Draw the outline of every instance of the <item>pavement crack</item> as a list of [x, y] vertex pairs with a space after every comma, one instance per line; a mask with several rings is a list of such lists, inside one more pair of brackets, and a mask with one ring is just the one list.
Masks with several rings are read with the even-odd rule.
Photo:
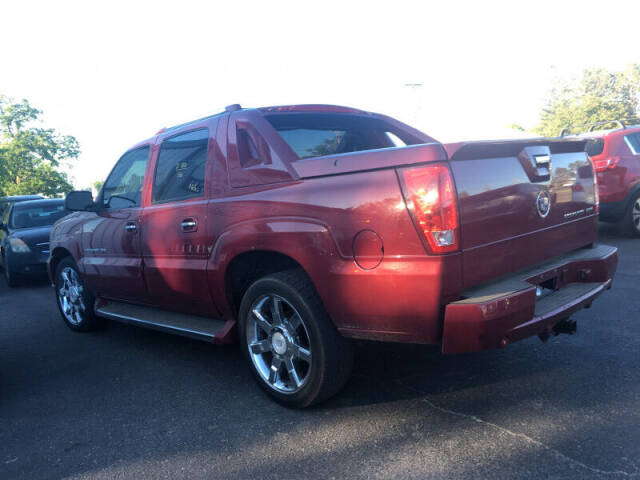
[[588, 465], [564, 454], [558, 450], [522, 433], [512, 431], [499, 425], [482, 419], [474, 415], [467, 414], [441, 407], [425, 398], [420, 399], [432, 408], [444, 413], [471, 420], [477, 423], [489, 426], [511, 436], [519, 438], [524, 440], [528, 443], [535, 445], [547, 451], [557, 458], [575, 465], [596, 474], [610, 476], [614, 475], [623, 476], [629, 478], [636, 478], [640, 476], [640, 472], [629, 472], [622, 470], [602, 470]]

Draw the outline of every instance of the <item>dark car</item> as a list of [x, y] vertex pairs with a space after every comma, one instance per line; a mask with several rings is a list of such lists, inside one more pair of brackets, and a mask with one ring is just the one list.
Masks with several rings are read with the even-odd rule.
[[[0, 226], [3, 222], [3, 218], [13, 204], [20, 202], [32, 200], [42, 199], [41, 195], [18, 195], [14, 196], [8, 196], [0, 197]], [[6, 235], [6, 231], [0, 227], [0, 246], [3, 240]]]
[[69, 213], [65, 208], [63, 199], [42, 199], [11, 203], [0, 220], [0, 227], [2, 238], [0, 242], [0, 264], [3, 268], [8, 285], [13, 288], [22, 277], [46, 273], [46, 264], [49, 254], [49, 237], [51, 229], [54, 223]]
[[318, 402], [337, 392], [349, 376], [352, 358], [351, 339], [440, 344], [444, 353], [463, 353], [503, 347], [529, 336], [574, 332], [575, 323], [567, 319], [611, 286], [617, 263], [617, 248], [597, 244], [598, 207], [594, 174], [583, 139], [542, 139], [444, 144], [389, 117], [340, 106], [306, 105], [243, 109], [235, 104], [224, 113], [163, 130], [131, 148], [119, 159], [95, 201], [89, 192], [71, 192], [66, 199], [67, 209], [79, 211], [58, 222], [52, 230], [49, 269], [63, 320], [74, 331], [89, 331], [105, 317], [217, 343], [232, 342], [236, 336], [260, 386], [282, 404], [301, 407]]
[[12, 204], [20, 202], [33, 200], [42, 199], [43, 197], [39, 195], [18, 195], [16, 196], [10, 196], [0, 197], [0, 220], [4, 217], [5, 210], [9, 208]]

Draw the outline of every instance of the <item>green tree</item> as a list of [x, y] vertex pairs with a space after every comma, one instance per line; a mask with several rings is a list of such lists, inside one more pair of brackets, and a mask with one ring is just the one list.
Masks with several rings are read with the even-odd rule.
[[541, 115], [539, 124], [531, 130], [542, 136], [557, 136], [563, 128], [571, 126], [570, 132], [576, 133], [585, 130], [584, 126], [597, 122], [627, 119], [637, 119], [640, 112], [640, 65], [632, 64], [625, 71], [615, 72], [610, 72], [600, 68], [585, 70], [580, 78], [574, 79], [568, 82], [559, 82], [551, 91]]
[[66, 174], [58, 169], [79, 155], [79, 145], [74, 137], [57, 133], [54, 129], [41, 128], [35, 125], [43, 112], [31, 106], [27, 100], [15, 101], [0, 94], [0, 195], [41, 194], [53, 196], [65, 193], [73, 189]]

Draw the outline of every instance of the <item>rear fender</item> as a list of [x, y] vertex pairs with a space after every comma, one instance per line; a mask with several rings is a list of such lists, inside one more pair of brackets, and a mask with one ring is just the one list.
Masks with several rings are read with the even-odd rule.
[[207, 267], [207, 274], [213, 300], [226, 319], [233, 319], [234, 310], [228, 297], [225, 282], [226, 271], [233, 259], [244, 253], [254, 251], [268, 251], [285, 255], [300, 265], [312, 279], [323, 301], [326, 294], [325, 285], [332, 265], [341, 258], [330, 232], [326, 225], [313, 219], [293, 217], [276, 217], [265, 219], [247, 221], [232, 226], [220, 235], [213, 247]]

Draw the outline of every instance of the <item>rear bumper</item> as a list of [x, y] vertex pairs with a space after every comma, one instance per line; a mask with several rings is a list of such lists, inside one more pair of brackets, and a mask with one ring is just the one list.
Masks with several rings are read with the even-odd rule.
[[[463, 299], [446, 305], [442, 345], [443, 353], [464, 353], [504, 347], [513, 342], [538, 334], [549, 333], [555, 324], [581, 309], [590, 306], [592, 301], [606, 289], [610, 288], [617, 266], [617, 248], [600, 244], [596, 248], [578, 250], [500, 279], [474, 288], [463, 293]], [[538, 299], [535, 288], [544, 282], [548, 285], [554, 283], [555, 289], [550, 294]]]

